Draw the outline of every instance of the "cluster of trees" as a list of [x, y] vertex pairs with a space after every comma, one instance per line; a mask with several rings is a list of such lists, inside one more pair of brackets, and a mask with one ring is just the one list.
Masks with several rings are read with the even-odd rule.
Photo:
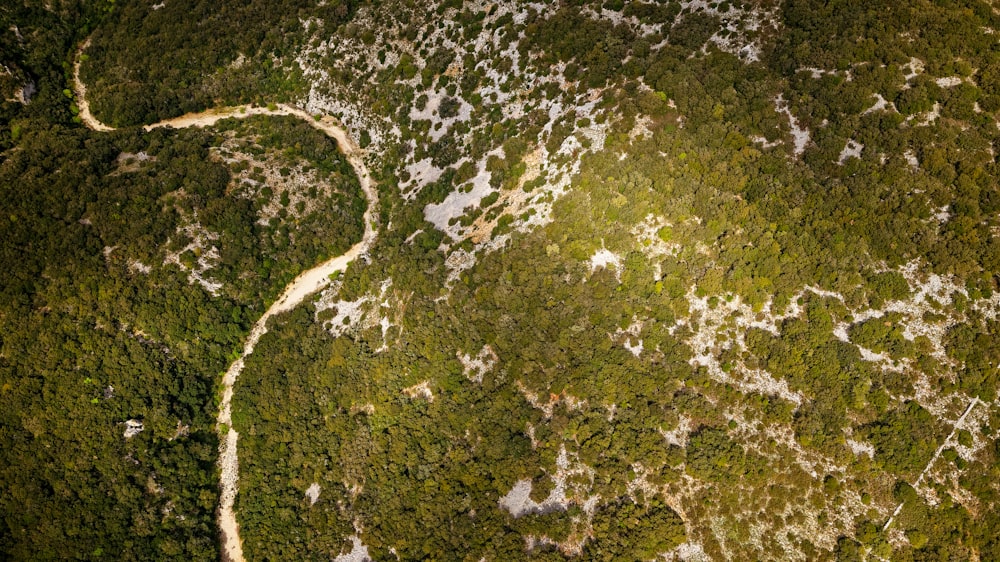
[[921, 472], [947, 434], [941, 423], [915, 401], [907, 401], [895, 410], [888, 412], [880, 419], [863, 428], [865, 435], [875, 447], [879, 463], [893, 473], [907, 475], [912, 481]]
[[[0, 21], [4, 29], [0, 32], [0, 63], [13, 74], [0, 80], [0, 119], [0, 150], [10, 149], [25, 130], [33, 126], [46, 127], [53, 123], [72, 123], [75, 106], [70, 104], [64, 92], [68, 85], [65, 80], [66, 53], [71, 49], [78, 25], [86, 27], [98, 19], [98, 15], [92, 3], [67, 2], [56, 8], [47, 9], [44, 5], [21, 3], [0, 8]], [[35, 86], [35, 92], [26, 105], [14, 99], [15, 90], [24, 86], [28, 81]]]
[[[0, 157], [0, 236], [5, 242], [0, 252], [0, 411], [0, 538], [0, 556], [13, 559], [86, 558], [210, 560], [219, 557], [214, 511], [218, 502], [217, 441], [214, 428], [217, 378], [266, 304], [301, 270], [342, 251], [360, 238], [364, 202], [355, 177], [331, 140], [295, 119], [259, 119], [249, 123], [224, 123], [216, 130], [93, 133], [73, 125], [69, 98], [62, 94], [62, 49], [69, 49], [71, 23], [50, 21], [56, 43], [39, 47], [46, 36], [21, 9], [18, 21], [33, 74], [40, 77], [41, 91], [28, 106], [5, 107], [5, 150]], [[314, 168], [330, 188], [297, 223], [278, 219], [266, 225], [255, 224], [263, 201], [242, 199], [229, 191], [231, 172], [209, 154], [228, 130], [256, 140], [261, 153], [276, 153], [277, 162]], [[208, 275], [226, 282], [220, 296], [214, 298], [163, 257], [170, 247], [187, 244], [181, 229], [192, 217], [219, 236], [220, 262]], [[142, 431], [126, 439], [127, 420], [141, 423]]]
[[[389, 147], [382, 160], [383, 201], [392, 219], [369, 265], [346, 273], [340, 297], [355, 300], [391, 276], [394, 289], [408, 295], [402, 327], [354, 331], [333, 341], [301, 311], [282, 319], [250, 362], [237, 392], [238, 425], [246, 439], [247, 473], [262, 494], [239, 498], [249, 551], [263, 557], [346, 551], [338, 541], [351, 515], [365, 522], [362, 538], [377, 558], [391, 546], [405, 558], [443, 552], [502, 552], [509, 557], [563, 557], [541, 544], [529, 553], [511, 534], [568, 541], [584, 519], [594, 536], [585, 543], [584, 556], [643, 556], [681, 540], [666, 521], [653, 535], [674, 538], [657, 545], [612, 528], [607, 514], [644, 514], [655, 528], [657, 498], [626, 497], [637, 462], [647, 482], [673, 491], [684, 473], [712, 486], [685, 499], [686, 514], [710, 556], [758, 556], [746, 513], [772, 528], [806, 519], [832, 524], [849, 493], [882, 510], [894, 508], [893, 481], [916, 477], [948, 429], [912, 400], [914, 371], [893, 372], [863, 359], [855, 343], [939, 375], [942, 369], [924, 343], [907, 341], [893, 315], [852, 326], [847, 343], [832, 335], [835, 323], [851, 321], [849, 308], [876, 308], [911, 295], [906, 280], [890, 269], [919, 257], [940, 273], [960, 273], [980, 297], [990, 291], [996, 245], [989, 233], [996, 172], [987, 150], [996, 135], [983, 118], [963, 113], [970, 91], [942, 89], [925, 77], [915, 86], [946, 108], [937, 122], [922, 128], [903, 120], [929, 104], [915, 94], [903, 94], [901, 65], [912, 55], [930, 61], [951, 28], [991, 20], [980, 10], [957, 22], [953, 5], [918, 18], [931, 41], [900, 47], [908, 57], [879, 70], [882, 39], [901, 31], [870, 25], [880, 11], [873, 8], [857, 23], [873, 38], [868, 51], [822, 42], [823, 58], [805, 50], [803, 34], [850, 23], [846, 17], [826, 26], [817, 7], [803, 2], [780, 12], [788, 34], [770, 38], [763, 63], [749, 66], [713, 49], [693, 57], [713, 31], [713, 17], [688, 15], [662, 50], [649, 52], [631, 29], [589, 19], [568, 8], [549, 18], [529, 16], [521, 56], [543, 67], [562, 61], [586, 85], [613, 84], [601, 102], [621, 119], [604, 152], [587, 157], [572, 190], [555, 204], [555, 222], [534, 234], [519, 236], [504, 252], [482, 256], [442, 301], [442, 236], [423, 220], [423, 205], [438, 202], [468, 179], [467, 169], [448, 170], [413, 201], [402, 201], [393, 190], [406, 150]], [[751, 329], [745, 351], [721, 352], [726, 363], [765, 369], [806, 398], [798, 408], [776, 396], [745, 395], [689, 366], [688, 329], [674, 323], [688, 317], [687, 290], [703, 295], [736, 294], [756, 308], [768, 302], [779, 312], [807, 284], [839, 291], [845, 298], [804, 297], [802, 316], [779, 323], [778, 334]], [[503, 143], [506, 158], [490, 161], [499, 185], [509, 188], [524, 149], [508, 139], [541, 137], [544, 115], [507, 119], [471, 94], [483, 79], [474, 60], [465, 60], [466, 74], [452, 80], [424, 71], [420, 87], [435, 85], [466, 99], [495, 126], [454, 129], [436, 143], [418, 144], [411, 158], [431, 157], [441, 167]], [[595, 472], [576, 483], [604, 498], [593, 518], [582, 517], [577, 507], [511, 518], [495, 504], [521, 477], [533, 480], [532, 499], [545, 500], [562, 445]], [[991, 394], [989, 324], [958, 308], [941, 312], [957, 319], [948, 353], [967, 362], [955, 386], [940, 380], [941, 391]], [[398, 81], [423, 72], [405, 55], [396, 73], [385, 73], [373, 107], [397, 118], [406, 139], [423, 137], [425, 124], [408, 121], [409, 108], [386, 100], [422, 101]], [[790, 539], [807, 557], [883, 550], [888, 544], [865, 513], [838, 545], [799, 535]], [[762, 150], [749, 140], [752, 135], [783, 139], [788, 121], [773, 105], [780, 91], [813, 137], [800, 161], [782, 149]], [[667, 219], [662, 240], [681, 244], [679, 256], [653, 260], [637, 249], [632, 229], [651, 214]], [[487, 342], [501, 359], [480, 387], [462, 378], [455, 352], [475, 354]], [[989, 552], [994, 507], [975, 518], [959, 506], [971, 549]], [[915, 531], [907, 556], [950, 551], [945, 532]], [[610, 336], [639, 317], [644, 351], [637, 359]], [[745, 422], [790, 429], [803, 453], [745, 430]], [[609, 268], [590, 273], [585, 262], [603, 245], [622, 257], [620, 281]], [[546, 401], [571, 397], [584, 403], [578, 410], [558, 402], [549, 417], [526, 405], [518, 384]], [[840, 463], [844, 474], [812, 476], [801, 467], [813, 455]], [[659, 433], [677, 427], [683, 418], [693, 430], [684, 447], [669, 446]], [[643, 140], [625, 136], [638, 114], [653, 117], [653, 137]], [[875, 459], [855, 455], [845, 446], [845, 430], [875, 446]], [[436, 400], [408, 399], [401, 390], [427, 379]], [[875, 102], [874, 92], [897, 104], [905, 115], [863, 111]], [[866, 145], [861, 158], [835, 163], [848, 138]], [[575, 129], [575, 117], [552, 127], [550, 150]], [[727, 552], [707, 528], [720, 514], [725, 522]], [[988, 50], [973, 46], [960, 54], [989, 68]], [[324, 485], [319, 503], [309, 507], [303, 491], [314, 481]], [[965, 484], [993, 507], [989, 486], [971, 478]], [[498, 22], [501, 48], [518, 32], [513, 22]], [[942, 226], [928, 219], [943, 205], [952, 215]], [[460, 11], [467, 34], [483, 19]], [[449, 61], [424, 44], [429, 66]], [[928, 62], [926, 73], [943, 77], [952, 69]], [[912, 149], [921, 164], [913, 171], [902, 154]], [[639, 75], [655, 92], [644, 91], [626, 80]], [[808, 65], [839, 72], [813, 79]], [[420, 42], [434, 23], [406, 36]], [[540, 98], [554, 93], [538, 87], [526, 95]], [[983, 451], [976, 463], [992, 463], [993, 451]], [[413, 516], [439, 524], [413, 527]], [[302, 348], [317, 356], [300, 365]], [[975, 96], [987, 97], [985, 76]]]
[[[236, 160], [231, 166], [260, 168], [258, 179], [264, 185], [255, 193], [247, 193], [245, 186], [232, 181], [224, 166], [216, 165], [218, 180], [211, 189], [215, 199], [210, 205], [202, 200], [208, 183], [201, 182], [175, 199], [175, 204], [184, 209], [184, 216], [193, 217], [208, 231], [219, 233], [220, 262], [210, 270], [209, 275], [224, 285], [224, 289], [249, 302], [270, 302], [284, 286], [300, 272], [327, 258], [341, 254], [360, 239], [363, 231], [362, 216], [367, 205], [352, 168], [340, 154], [334, 141], [297, 118], [285, 116], [225, 120], [217, 126], [208, 144], [212, 147], [223, 146], [228, 135], [244, 140], [233, 156]], [[291, 185], [301, 192], [302, 209], [290, 208], [288, 191], [279, 195], [266, 184], [267, 176], [288, 175], [292, 169], [311, 174], [320, 185]], [[280, 207], [278, 214], [261, 224], [262, 209], [277, 202]], [[177, 133], [182, 138], [204, 139], [202, 131], [182, 130]], [[175, 246], [184, 247], [188, 242], [181, 237], [173, 241]]]
[[[435, 291], [414, 292], [401, 328], [389, 330], [389, 349], [378, 353], [380, 327], [332, 340], [307, 307], [282, 316], [258, 345], [235, 388], [234, 425], [241, 433], [241, 484], [254, 493], [241, 493], [237, 500], [248, 557], [318, 556], [348, 548], [338, 540], [349, 533], [352, 517], [365, 521], [363, 539], [375, 559], [388, 555], [389, 547], [406, 559], [453, 552], [493, 553], [514, 559], [562, 554], [523, 550], [525, 536], [567, 541], [577, 533], [595, 533], [584, 552], [599, 559], [629, 558], [671, 548], [685, 536], [678, 516], [654, 498], [629, 497], [630, 465], [639, 457], [653, 469], [652, 479], [668, 478], [683, 459], [682, 451], [669, 449], [656, 428], [677, 415], [670, 406], [670, 396], [657, 394], [653, 373], [622, 348], [611, 349], [602, 327], [574, 332], [571, 326], [600, 304], [586, 297], [600, 283], [545, 287], [543, 275], [504, 280], [507, 261], [492, 261], [484, 276], [496, 275], [502, 284], [475, 298], [463, 284], [454, 297], [462, 304], [434, 303]], [[496, 504], [522, 477], [533, 479], [532, 497], [541, 503], [551, 490], [560, 447], [598, 472], [591, 484], [571, 479], [569, 487], [584, 486], [568, 508], [514, 518]], [[421, 272], [411, 269], [428, 250], [406, 244], [381, 250], [385, 259], [346, 274], [342, 291], [367, 291], [387, 273], [408, 288]], [[610, 418], [601, 406], [588, 406], [582, 412], [559, 404], [548, 419], [524, 399], [515, 380], [543, 397], [555, 392], [601, 394], [624, 405]], [[458, 349], [474, 353], [488, 340], [505, 360], [477, 384], [466, 378], [455, 354]], [[427, 379], [434, 399], [408, 398], [401, 390]], [[603, 499], [591, 525], [581, 511], [583, 499], [599, 493]], [[310, 506], [304, 492], [314, 481], [323, 487], [318, 503]], [[518, 252], [518, 258], [542, 264], [535, 245]], [[523, 312], [504, 309], [504, 298], [525, 304]], [[556, 306], [547, 294], [553, 288], [567, 292]], [[610, 353], [620, 365], [597, 360], [597, 353]], [[553, 275], [569, 263], [555, 259]], [[613, 329], [613, 320], [600, 320], [603, 329]]]
[[[580, 78], [590, 87], [601, 87], [611, 78], [618, 78], [622, 72], [622, 66], [634, 48], [635, 34], [626, 24], [613, 25], [609, 22], [595, 20], [570, 7], [566, 7], [550, 17], [529, 24], [525, 30], [528, 40], [520, 44], [523, 54], [533, 51], [541, 54], [541, 58], [535, 63], [541, 66], [570, 60], [575, 66], [568, 70], [566, 78], [572, 80]], [[649, 43], [643, 43], [646, 49]]]
[[350, 18], [356, 3], [352, 0], [336, 0], [317, 7], [313, 3], [300, 0], [205, 4], [192, 0], [170, 2], [151, 10], [149, 3], [141, 0], [118, 2], [94, 33], [81, 74], [88, 87], [93, 112], [102, 121], [114, 126], [137, 125], [225, 104], [283, 100], [293, 91], [308, 88], [294, 65], [283, 66], [277, 62], [300, 46], [306, 33], [302, 20], [307, 17], [319, 18], [331, 33]]
[[[818, 504], [821, 519], [840, 502], [841, 485], [890, 506], [892, 491], [875, 474], [911, 479], [943, 437], [940, 425], [915, 404], [892, 397], [912, 395], [913, 372], [895, 373], [863, 359], [855, 346], [832, 336], [835, 322], [851, 321], [847, 307], [875, 307], [910, 295], [905, 280], [896, 273], [873, 273], [873, 262], [893, 267], [920, 257], [938, 272], [961, 274], [979, 296], [990, 289], [996, 245], [988, 231], [992, 221], [983, 212], [995, 195], [995, 170], [987, 149], [996, 135], [983, 116], [956, 123], [965, 113], [955, 105], [927, 128], [905, 124], [890, 112], [863, 114], [879, 92], [909, 116], [929, 104], [906, 102], [899, 65], [913, 56], [932, 61], [937, 39], [950, 38], [956, 26], [976, 26], [992, 17], [979, 10], [961, 22], [951, 17], [956, 7], [946, 5], [919, 19], [932, 43], [904, 47], [907, 57], [888, 69], [872, 71], [883, 54], [837, 45], [839, 59], [813, 59], [802, 47], [806, 40], [774, 38], [762, 65], [742, 66], [733, 57], [713, 51], [691, 58], [710, 34], [711, 18], [690, 18], [691, 41], [672, 40], [670, 47], [626, 62], [622, 53], [642, 53], [641, 46], [619, 51], [612, 71], [594, 62], [611, 39], [630, 32], [565, 12], [530, 23], [529, 43], [541, 66], [567, 61], [587, 80], [587, 61], [613, 83], [638, 71], [659, 96], [624, 85], [604, 98], [623, 119], [618, 131], [626, 132], [637, 113], [654, 117], [654, 137], [644, 142], [611, 135], [606, 152], [588, 158], [572, 192], [556, 203], [556, 221], [543, 235], [522, 238], [503, 255], [482, 259], [451, 292], [446, 310], [416, 298], [408, 301], [406, 337], [394, 343], [406, 350], [432, 325], [434, 337], [416, 345], [419, 352], [401, 351], [411, 364], [422, 356], [456, 370], [450, 349], [474, 351], [486, 342], [497, 350], [507, 384], [516, 379], [540, 396], [568, 394], [588, 401], [585, 414], [556, 408], [551, 420], [533, 424], [537, 440], [552, 439], [549, 451], [575, 435], [580, 456], [607, 481], [609, 498], [621, 490], [613, 470], [637, 459], [663, 459], [659, 482], [670, 482], [680, 462], [702, 480], [755, 482], [762, 462], [789, 472], [780, 486], [711, 498], [712, 509], [693, 507], [687, 514], [707, 528], [707, 518], [724, 512], [735, 536], [749, 536], [737, 514], [747, 506]], [[748, 336], [750, 353], [731, 358], [764, 368], [807, 398], [796, 410], [777, 397], [743, 396], [687, 366], [686, 329], [665, 330], [688, 313], [685, 293], [692, 285], [703, 295], [735, 293], [756, 307], [770, 301], [778, 311], [806, 284], [838, 290], [846, 300], [807, 297], [804, 317], [787, 320], [776, 335], [755, 330]], [[679, 380], [729, 408], [745, 408], [767, 423], [790, 424], [800, 445], [849, 466], [849, 479], [821, 489], [796, 467], [795, 456], [778, 446], [762, 461], [736, 443], [754, 437], [726, 428], [729, 420], [685, 394], [666, 395], [672, 406], [704, 425], [678, 461], [669, 447], [643, 445], [650, 425], [629, 428], [631, 414], [616, 410], [615, 423], [600, 423], [600, 404], [628, 402], [639, 420], [659, 420], [664, 429], [676, 423], [678, 412], [660, 413], [636, 405], [646, 386], [659, 389]], [[396, 228], [384, 234], [377, 254], [394, 264], [387, 271], [374, 262], [363, 274], [371, 281], [390, 274], [397, 286], [436, 296], [436, 284], [424, 278], [429, 270], [444, 275], [437, 248], [441, 238], [422, 220], [421, 205], [440, 200], [464, 180], [461, 171], [445, 175], [416, 198], [392, 208]], [[851, 341], [933, 372], [940, 369], [923, 343], [906, 341], [894, 316], [852, 327]], [[990, 330], [974, 315], [960, 321], [950, 353], [970, 358], [971, 372], [959, 372], [963, 392], [991, 394], [986, 351]], [[802, 161], [792, 161], [784, 150], [760, 151], [748, 138], [755, 134], [781, 139], [787, 118], [774, 110], [774, 97], [785, 88], [795, 115], [813, 132]], [[682, 248], [676, 259], [660, 259], [660, 279], [653, 277], [653, 264], [637, 250], [630, 229], [651, 213], [666, 217], [674, 226], [663, 234]], [[605, 336], [627, 327], [635, 315], [657, 318], [641, 335], [656, 367], [630, 357]], [[623, 256], [621, 284], [610, 271], [597, 271], [576, 290], [553, 280], [567, 277], [579, 283], [581, 266], [602, 244]], [[782, 12], [791, 37], [825, 28], [819, 10], [804, 4]], [[394, 350], [370, 358], [364, 350], [380, 347], [382, 335], [376, 329], [360, 336], [358, 375], [378, 382], [381, 369], [368, 369]], [[842, 435], [847, 427], [876, 446], [875, 466], [850, 454]], [[918, 83], [944, 106], [968, 99], [969, 89], [945, 90], [925, 76]], [[490, 142], [501, 143], [511, 128], [536, 137], [536, 115], [494, 126]], [[866, 145], [861, 158], [837, 165], [839, 151], [851, 137]], [[874, 8], [857, 25], [879, 38], [900, 32], [869, 25], [880, 11]], [[989, 50], [973, 45], [961, 54], [990, 67]], [[355, 298], [368, 289], [347, 275], [344, 298]], [[943, 205], [953, 214], [941, 227], [928, 218]], [[842, 74], [813, 79], [806, 66], [834, 69]], [[902, 154], [910, 148], [919, 157], [919, 170], [912, 171]], [[575, 18], [569, 33], [554, 33], [554, 22]], [[366, 529], [365, 539], [377, 544], [386, 540], [378, 528]], [[928, 62], [927, 74], [947, 76], [951, 68]], [[992, 520], [985, 516], [973, 523], [982, 537]], [[401, 241], [420, 227], [426, 231], [405, 248]], [[513, 171], [517, 156], [499, 163], [498, 171]], [[817, 546], [800, 537], [802, 552], [817, 554]], [[485, 146], [475, 130], [468, 149]], [[942, 544], [940, 537], [921, 546], [929, 552]], [[566, 536], [563, 521], [551, 536]], [[412, 375], [395, 389], [419, 381]], [[378, 413], [385, 403], [369, 398]], [[541, 465], [551, 470], [554, 452]], [[984, 77], [977, 96], [987, 96]], [[957, 390], [941, 381], [942, 393]], [[384, 402], [401, 399], [390, 391]], [[682, 114], [684, 129], [673, 127]], [[549, 95], [541, 87], [530, 95]]]
[[[2, 527], [4, 557], [38, 559], [69, 556], [94, 558], [126, 552], [130, 559], [216, 557], [213, 511], [217, 496], [213, 472], [217, 444], [212, 426], [216, 374], [225, 367], [225, 355], [238, 344], [249, 324], [236, 314], [237, 302], [211, 298], [177, 271], [159, 266], [149, 276], [130, 273], [128, 259], [148, 259], [171, 233], [177, 217], [161, 209], [166, 176], [196, 174], [185, 146], [175, 147], [180, 158], [144, 179], [111, 175], [117, 153], [146, 143], [135, 134], [92, 136], [85, 131], [54, 126], [48, 130], [28, 130], [0, 166], [4, 247], [0, 256], [4, 278], [0, 307], [3, 329], [0, 374], [2, 411]], [[126, 419], [142, 421], [145, 430], [129, 440], [123, 439]]]

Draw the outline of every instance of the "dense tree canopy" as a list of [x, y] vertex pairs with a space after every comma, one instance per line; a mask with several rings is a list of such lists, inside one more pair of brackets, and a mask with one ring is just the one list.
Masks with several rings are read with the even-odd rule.
[[[234, 388], [233, 427], [239, 431], [240, 487], [236, 509], [247, 559], [329, 559], [363, 544], [372, 559], [641, 560], [668, 553], [723, 559], [995, 559], [998, 551], [998, 276], [1000, 17], [987, 2], [589, 2], [476, 4], [459, 2], [215, 2], [122, 0], [0, 9], [0, 174], [0, 550], [6, 558], [212, 559], [218, 556], [215, 412], [219, 374], [238, 356], [248, 329], [293, 276], [360, 240], [365, 200], [334, 142], [294, 117], [224, 120], [213, 128], [144, 131], [135, 126], [215, 106], [286, 101], [340, 118], [366, 151], [380, 193], [378, 240], [328, 290], [271, 321]], [[83, 128], [69, 79], [77, 48], [91, 39], [79, 60], [94, 115], [119, 130], [102, 134]], [[14, 95], [29, 81], [37, 91], [26, 105]]]

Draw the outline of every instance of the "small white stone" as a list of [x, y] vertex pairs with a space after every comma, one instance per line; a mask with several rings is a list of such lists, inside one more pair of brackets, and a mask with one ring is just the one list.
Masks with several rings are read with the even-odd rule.
[[310, 506], [314, 505], [318, 501], [321, 490], [319, 483], [314, 482], [309, 486], [305, 492], [305, 496], [310, 500]]
[[133, 437], [144, 430], [143, 422], [134, 419], [130, 419], [125, 422], [126, 429], [123, 435], [127, 440]]

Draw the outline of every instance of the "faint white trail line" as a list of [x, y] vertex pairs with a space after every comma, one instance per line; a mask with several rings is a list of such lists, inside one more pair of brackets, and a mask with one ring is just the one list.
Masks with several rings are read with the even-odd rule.
[[[960, 428], [965, 419], [977, 404], [981, 404], [982, 402], [978, 397], [972, 399], [968, 406], [963, 413], [955, 422], [951, 432], [938, 448], [928, 463], [918, 477], [911, 485], [916, 489], [921, 483], [930, 469], [939, 457], [943, 450], [951, 444], [955, 435]], [[890, 517], [882, 528], [883, 533], [887, 530], [902, 510], [904, 503], [900, 502]]]
[[[239, 528], [233, 507], [238, 490], [239, 465], [237, 448], [238, 434], [232, 427], [231, 406], [234, 385], [244, 366], [244, 361], [253, 351], [256, 344], [267, 331], [267, 321], [273, 316], [293, 309], [307, 297], [327, 286], [333, 273], [344, 270], [355, 258], [368, 252], [378, 235], [376, 209], [378, 205], [378, 194], [364, 159], [364, 152], [337, 121], [328, 116], [316, 117], [298, 108], [284, 104], [277, 104], [271, 108], [244, 106], [226, 107], [188, 114], [144, 126], [145, 131], [164, 127], [181, 128], [210, 126], [225, 118], [243, 118], [258, 115], [298, 117], [336, 141], [338, 146], [356, 174], [369, 205], [363, 215], [364, 231], [362, 239], [342, 255], [332, 258], [298, 275], [284, 290], [280, 296], [254, 324], [244, 344], [241, 356], [229, 366], [223, 379], [223, 390], [216, 427], [219, 436], [220, 500], [218, 515], [221, 534], [223, 559], [232, 562], [243, 562], [243, 556]], [[73, 88], [76, 95], [80, 118], [84, 125], [93, 130], [107, 132], [115, 129], [99, 121], [91, 114], [86, 97], [86, 88], [79, 78], [81, 55], [90, 42], [89, 37], [77, 50], [74, 65]]]

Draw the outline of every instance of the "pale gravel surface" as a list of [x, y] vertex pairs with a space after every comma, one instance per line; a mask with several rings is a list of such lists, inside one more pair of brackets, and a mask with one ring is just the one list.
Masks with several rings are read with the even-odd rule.
[[90, 111], [88, 102], [86, 98], [86, 88], [79, 76], [80, 72], [81, 56], [90, 43], [90, 37], [80, 45], [75, 56], [73, 80], [73, 88], [79, 112], [79, 116], [84, 125], [93, 130], [106, 132], [114, 129], [106, 125], [94, 118]]
[[433, 403], [435, 398], [427, 380], [425, 380], [417, 384], [404, 389], [402, 392], [411, 399], [422, 398]]
[[351, 536], [350, 539], [352, 543], [352, 550], [345, 554], [341, 554], [334, 558], [333, 559], [334, 562], [364, 562], [372, 560], [369, 555], [367, 546], [362, 543], [359, 537], [355, 536]]
[[874, 104], [863, 112], [862, 115], [868, 114], [872, 112], [879, 111], [888, 110], [892, 112], [897, 112], [894, 103], [886, 100], [881, 94], [876, 93], [872, 95], [876, 100]]
[[864, 145], [850, 138], [846, 143], [839, 156], [837, 162], [838, 165], [843, 165], [848, 158], [860, 158], [861, 156]]
[[[273, 316], [293, 309], [311, 295], [328, 285], [332, 274], [346, 269], [349, 263], [369, 250], [377, 236], [374, 210], [378, 204], [378, 195], [364, 160], [364, 153], [337, 121], [327, 115], [317, 119], [306, 111], [284, 104], [278, 104], [272, 108], [241, 106], [214, 109], [185, 115], [144, 126], [145, 131], [166, 127], [178, 128], [210, 126], [225, 118], [243, 118], [255, 115], [284, 116], [295, 116], [334, 139], [358, 177], [362, 189], [369, 203], [363, 218], [365, 228], [362, 240], [341, 255], [330, 259], [300, 274], [285, 289], [281, 295], [254, 324], [245, 342], [242, 354], [228, 369], [223, 379], [223, 392], [217, 422], [217, 430], [220, 435], [220, 491], [219, 524], [222, 535], [223, 560], [242, 561], [243, 556], [238, 524], [233, 507], [238, 488], [238, 434], [231, 426], [231, 403], [234, 385], [244, 365], [244, 358], [252, 353], [255, 345], [267, 331], [267, 321]], [[81, 120], [87, 127], [97, 131], [115, 130], [99, 121], [90, 113], [85, 87], [79, 78], [81, 55], [89, 43], [89, 38], [78, 49], [74, 67], [74, 86]], [[358, 542], [350, 555], [362, 560], [367, 557], [367, 549]]]
[[319, 498], [321, 491], [321, 487], [318, 483], [314, 482], [306, 489], [305, 494], [306, 498], [308, 498], [310, 502], [310, 506], [315, 505]]
[[780, 93], [775, 100], [775, 108], [777, 112], [783, 113], [787, 116], [790, 130], [793, 140], [793, 154], [797, 157], [801, 156], [810, 140], [811, 135], [809, 129], [801, 127], [799, 121], [792, 113], [788, 103]]
[[599, 269], [603, 268], [612, 270], [616, 278], [620, 283], [623, 269], [622, 258], [617, 254], [603, 247], [591, 256], [589, 264], [591, 273], [595, 272]]
[[457, 357], [463, 366], [463, 375], [470, 380], [477, 383], [481, 383], [485, 374], [493, 370], [498, 360], [498, 357], [490, 345], [486, 343], [475, 357], [469, 354], [457, 353]]

